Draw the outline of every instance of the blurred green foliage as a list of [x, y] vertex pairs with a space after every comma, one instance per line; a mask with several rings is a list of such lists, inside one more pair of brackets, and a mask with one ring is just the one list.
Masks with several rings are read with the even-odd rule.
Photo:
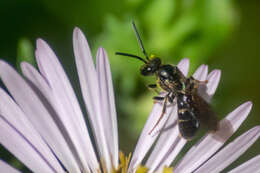
[[[211, 0], [114, 0], [107, 1], [103, 0], [92, 1], [88, 0], [69, 1], [65, 0], [58, 0], [54, 1], [42, 0], [35, 1], [31, 0], [2, 0], [0, 4], [0, 20], [1, 24], [0, 31], [0, 57], [15, 65], [24, 60], [34, 64], [33, 54], [34, 50], [33, 46], [36, 38], [41, 37], [48, 42], [60, 58], [63, 63], [79, 96], [80, 94], [76, 71], [74, 66], [71, 37], [73, 28], [78, 25], [87, 36], [94, 55], [99, 46], [103, 46], [108, 51], [113, 76], [117, 107], [120, 137], [120, 148], [127, 152], [133, 150], [134, 145], [153, 104], [152, 97], [156, 94], [147, 90], [146, 85], [154, 82], [154, 78], [144, 78], [139, 74], [140, 62], [132, 59], [120, 56], [114, 56], [116, 51], [125, 52], [142, 56], [141, 52], [131, 25], [131, 21], [135, 20], [146, 50], [162, 58], [163, 62], [175, 64], [184, 57], [190, 58], [192, 74], [199, 64], [206, 63], [212, 67], [222, 69], [222, 77], [220, 86], [213, 101], [213, 105], [217, 112], [222, 117], [246, 100], [253, 100], [254, 104], [253, 112], [242, 126], [236, 136], [260, 122], [259, 113], [260, 96], [259, 87], [260, 82], [259, 55], [260, 36], [259, 34], [260, 26], [258, 19], [260, 12], [258, 8], [260, 4], [257, 0], [253, 1]], [[237, 162], [233, 166], [251, 157], [260, 151], [259, 142]], [[19, 163], [8, 152], [1, 148], [1, 158], [9, 161], [18, 167]]]
[[17, 65], [17, 70], [18, 68], [20, 72], [21, 71], [20, 64], [21, 62], [25, 61], [33, 65], [36, 65], [35, 58], [33, 54], [34, 52], [33, 46], [31, 42], [27, 39], [25, 38], [23, 38], [18, 41], [17, 59], [16, 61]]

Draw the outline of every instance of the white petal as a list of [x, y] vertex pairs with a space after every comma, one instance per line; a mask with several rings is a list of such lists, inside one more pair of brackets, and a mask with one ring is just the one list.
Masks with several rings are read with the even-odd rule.
[[16, 157], [22, 162], [31, 170], [34, 172], [41, 172], [52, 173], [56, 172], [45, 160], [40, 153], [40, 151], [35, 147], [37, 146], [32, 145], [28, 139], [24, 137], [23, 132], [19, 131], [9, 122], [1, 115], [0, 116], [0, 143]]
[[[28, 80], [32, 82], [32, 84], [36, 86], [43, 95], [45, 96], [49, 103], [58, 114], [56, 114], [60, 120], [64, 120], [65, 117], [66, 119], [66, 112], [63, 111], [62, 106], [61, 107], [56, 99], [55, 99], [53, 91], [50, 87], [47, 82], [33, 66], [25, 62], [24, 61], [21, 65], [22, 73], [23, 71], [24, 76], [26, 76]], [[69, 134], [66, 134], [64, 129], [62, 132], [66, 139], [68, 140], [71, 138], [67, 136]], [[90, 141], [88, 146], [91, 150], [92, 146], [92, 145]], [[85, 165], [85, 169], [89, 171], [88, 165]], [[74, 150], [74, 146], [69, 146], [73, 149], [70, 150]], [[71, 122], [67, 120], [67, 121], [65, 120], [65, 122]], [[59, 121], [59, 123], [65, 124], [63, 123]], [[68, 143], [71, 145], [71, 142]], [[95, 158], [94, 156], [93, 161]]]
[[[50, 149], [48, 145], [44, 142], [42, 138], [34, 128], [22, 111], [11, 98], [1, 87], [0, 89], [0, 111], [4, 119], [14, 126], [17, 131], [21, 132], [24, 138], [26, 138], [31, 144], [33, 146], [38, 149], [38, 153], [52, 168], [58, 172], [64, 172], [62, 168]], [[6, 142], [4, 141], [0, 141], [1, 142]], [[26, 158], [21, 158], [24, 159], [28, 159]], [[13, 153], [14, 155], [17, 153]], [[8, 134], [4, 134], [7, 135], [8, 137]], [[17, 152], [17, 150], [14, 151]], [[17, 143], [19, 142], [14, 142]]]
[[258, 126], [251, 129], [245, 133], [240, 136], [235, 140], [229, 144], [211, 158], [203, 165], [197, 170], [194, 172], [199, 173], [217, 172], [221, 172], [224, 169], [234, 161], [241, 155], [259, 138], [260, 134], [260, 126]]
[[118, 135], [117, 122], [115, 105], [113, 87], [111, 74], [110, 67], [108, 60], [108, 56], [103, 48], [100, 48], [98, 51], [97, 60], [96, 58], [97, 64], [96, 62], [98, 78], [100, 90], [100, 94], [101, 98], [100, 98], [103, 109], [102, 116], [103, 114], [103, 121], [106, 138], [110, 152], [110, 156], [112, 157], [114, 167], [117, 168], [118, 166]]
[[161, 114], [162, 110], [162, 104], [160, 103], [155, 103], [151, 112], [147, 120], [139, 138], [132, 157], [129, 167], [128, 172], [134, 172], [134, 171], [136, 168], [142, 161], [152, 145], [158, 136], [160, 130], [161, 130], [169, 116], [176, 116], [176, 114], [173, 114], [173, 107], [175, 106], [171, 106], [167, 107], [166, 112], [160, 122], [150, 135], [149, 133], [154, 126], [158, 119]]
[[239, 166], [229, 172], [230, 173], [253, 173], [258, 170], [260, 170], [260, 155], [257, 155], [257, 156], [253, 158]]
[[[67, 169], [71, 172], [75, 172], [75, 173], [79, 172], [79, 169], [72, 154], [59, 129], [53, 120], [57, 120], [55, 113], [43, 96], [39, 97], [35, 91], [29, 85], [16, 71], [3, 61], [0, 61], [0, 77], [8, 89], [8, 90], [14, 99], [23, 111], [34, 127], [40, 134], [51, 148]], [[62, 126], [62, 123], [57, 125]]]
[[103, 159], [108, 170], [111, 170], [112, 166], [111, 165], [111, 160], [108, 149], [108, 145], [106, 141], [104, 129], [104, 125], [102, 120], [102, 116], [101, 112], [103, 109], [102, 105], [99, 105], [102, 103], [100, 99], [99, 87], [97, 75], [92, 58], [89, 47], [87, 41], [85, 37], [79, 28], [75, 28], [73, 34], [73, 44], [75, 57], [80, 84], [83, 97], [88, 113], [89, 118], [93, 129], [100, 156]]
[[250, 102], [246, 102], [240, 106], [232, 112], [224, 119], [220, 121], [220, 125], [218, 131], [214, 133], [210, 133], [203, 137], [202, 140], [192, 147], [175, 168], [175, 173], [182, 172], [180, 173], [192, 172], [212, 156], [239, 127], [248, 115], [252, 107], [252, 103]]
[[37, 40], [37, 45], [36, 56], [38, 64], [40, 64], [42, 73], [50, 86], [52, 90], [52, 97], [55, 101], [55, 107], [57, 110], [59, 118], [62, 122], [67, 133], [71, 141], [75, 148], [74, 156], [75, 154], [79, 158], [78, 162], [85, 171], [89, 171], [89, 165], [94, 170], [98, 169], [97, 160], [90, 139], [83, 116], [74, 92], [66, 75], [59, 61], [54, 53], [46, 43], [42, 40]]
[[208, 81], [206, 85], [200, 85], [199, 89], [198, 90], [199, 93], [203, 98], [204, 99], [208, 102], [210, 102], [211, 99], [214, 94], [215, 93], [219, 83], [221, 75], [221, 71], [219, 70], [213, 70], [207, 77], [207, 81]]
[[165, 156], [165, 161], [164, 159], [162, 163], [159, 164], [161, 165], [157, 168], [159, 171], [159, 173], [161, 169], [162, 170], [164, 166], [168, 166], [169, 167], [172, 163], [173, 161], [180, 152], [186, 143], [188, 141], [183, 138], [179, 136], [178, 136], [177, 140], [176, 140], [174, 145], [172, 145], [171, 149], [169, 151]]
[[179, 65], [177, 65], [180, 70], [184, 75], [185, 76], [187, 76], [189, 69], [189, 59], [188, 58], [184, 58], [177, 64]]
[[[173, 160], [185, 144], [186, 142], [187, 141], [179, 136], [179, 131], [177, 123], [177, 108], [178, 107], [174, 106], [175, 110], [174, 111], [175, 116], [171, 115], [164, 128], [163, 129], [161, 134], [154, 148], [145, 165], [149, 168], [149, 172], [151, 173], [165, 166], [170, 162]], [[171, 155], [169, 159], [169, 157], [170, 153]]]
[[205, 81], [207, 77], [208, 71], [208, 66], [203, 64], [204, 65], [202, 65], [197, 69], [193, 75], [193, 77], [197, 80], [201, 81]]
[[4, 161], [0, 160], [0, 172], [7, 173], [21, 173], [21, 172], [12, 167], [6, 163]]
[[210, 96], [214, 95], [215, 92], [217, 88], [220, 81], [221, 73], [221, 71], [219, 70], [214, 70], [208, 75], [207, 79], [208, 81], [207, 85], [207, 89], [206, 93]]

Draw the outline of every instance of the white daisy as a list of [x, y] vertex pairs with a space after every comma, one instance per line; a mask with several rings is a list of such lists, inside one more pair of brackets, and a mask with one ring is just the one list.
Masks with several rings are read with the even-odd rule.
[[[76, 97], [68, 78], [54, 53], [42, 39], [37, 40], [36, 57], [39, 71], [25, 61], [21, 65], [24, 78], [19, 75], [13, 68], [4, 61], [0, 61], [0, 77], [9, 93], [0, 87], [0, 143], [32, 171], [38, 173], [62, 173], [66, 172], [73, 173], [100, 172], [138, 172], [172, 171], [163, 167], [170, 167], [172, 162], [185, 144], [186, 140], [178, 136], [178, 130], [176, 122], [177, 114], [175, 105], [170, 106], [162, 120], [151, 135], [148, 134], [160, 114], [162, 107], [160, 103], [155, 104], [139, 139], [130, 162], [130, 157], [125, 157], [118, 149], [118, 136], [115, 103], [109, 63], [105, 50], [101, 47], [98, 51], [96, 59], [96, 68], [94, 65], [88, 44], [83, 34], [77, 27], [73, 34], [73, 46], [81, 89], [95, 141], [91, 140], [83, 115]], [[174, 173], [183, 172], [218, 172], [224, 169], [247, 149], [259, 136], [260, 127], [255, 127], [239, 137], [216, 154], [215, 153], [238, 128], [247, 116], [251, 109], [251, 102], [245, 102], [220, 122], [220, 130], [213, 134], [207, 134], [199, 143], [194, 146], [174, 168]], [[208, 69], [206, 65], [202, 65], [193, 76], [199, 80], [208, 80], [206, 89], [200, 92], [209, 101], [216, 89], [220, 78], [220, 70], [214, 70], [208, 75]], [[259, 156], [233, 170], [235, 172], [252, 170], [252, 165], [255, 169], [260, 169], [259, 162]], [[16, 173], [20, 172], [0, 160], [0, 172]], [[183, 59], [178, 66], [187, 76], [189, 63], [188, 59]], [[162, 132], [146, 162], [142, 162], [148, 151], [157, 138], [160, 131]], [[143, 164], [146, 168], [139, 166]]]

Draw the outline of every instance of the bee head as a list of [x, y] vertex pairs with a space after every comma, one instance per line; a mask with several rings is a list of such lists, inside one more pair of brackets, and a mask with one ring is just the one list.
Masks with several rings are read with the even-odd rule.
[[160, 58], [153, 56], [151, 56], [151, 59], [140, 68], [140, 71], [143, 76], [149, 76], [154, 75], [154, 74], [159, 68], [161, 64], [161, 62]]
[[142, 58], [136, 55], [126, 53], [116, 52], [116, 55], [121, 55], [126, 56], [137, 59], [145, 63], [144, 64], [140, 69], [140, 73], [144, 76], [147, 76], [154, 75], [155, 72], [158, 71], [160, 66], [161, 66], [161, 62], [160, 58], [153, 56], [155, 55], [148, 56], [148, 55], [145, 50], [141, 39], [134, 22], [132, 22], [133, 28], [135, 32], [138, 42], [143, 53], [145, 57], [145, 59]]

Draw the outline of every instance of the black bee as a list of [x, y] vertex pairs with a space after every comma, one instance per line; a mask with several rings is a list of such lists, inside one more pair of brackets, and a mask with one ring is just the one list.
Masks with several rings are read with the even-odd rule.
[[167, 103], [174, 103], [175, 97], [177, 101], [178, 113], [178, 124], [180, 135], [184, 138], [189, 140], [193, 138], [201, 125], [206, 127], [209, 131], [216, 131], [218, 127], [218, 120], [216, 115], [209, 104], [198, 94], [198, 90], [199, 84], [205, 83], [208, 81], [201, 81], [195, 80], [192, 76], [187, 78], [183, 74], [177, 67], [169, 64], [162, 64], [161, 59], [153, 55], [149, 56], [148, 55], [145, 50], [139, 34], [137, 30], [134, 21], [132, 24], [138, 40], [140, 46], [144, 55], [145, 55], [145, 59], [138, 56], [126, 53], [116, 52], [116, 55], [121, 55], [131, 57], [140, 60], [145, 64], [140, 68], [140, 73], [144, 76], [150, 76], [155, 75], [157, 79], [157, 84], [151, 84], [147, 86], [155, 91], [158, 86], [167, 93], [165, 96], [157, 96], [153, 97], [154, 100], [158, 102], [158, 101], [163, 102], [163, 107], [162, 112], [158, 120], [150, 132], [150, 134], [158, 124], [163, 116], [166, 110]]

